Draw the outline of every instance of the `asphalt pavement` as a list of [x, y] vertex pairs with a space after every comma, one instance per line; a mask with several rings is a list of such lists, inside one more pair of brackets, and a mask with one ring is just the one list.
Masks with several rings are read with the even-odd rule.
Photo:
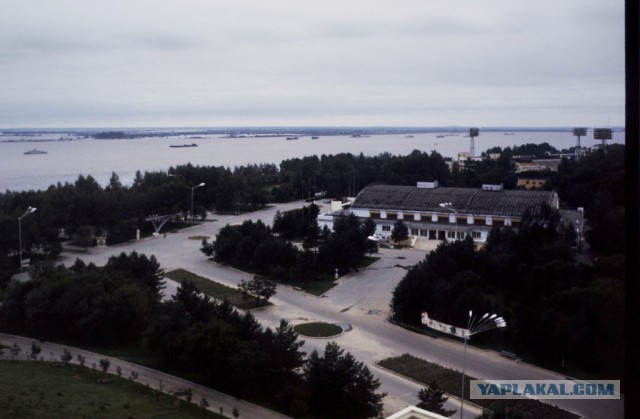
[[[421, 386], [377, 368], [374, 363], [382, 359], [407, 353], [453, 369], [462, 370], [463, 358], [463, 344], [447, 339], [438, 339], [411, 332], [387, 322], [392, 291], [405, 274], [408, 268], [424, 258], [426, 251], [389, 249], [381, 249], [379, 255], [381, 259], [369, 267], [341, 277], [338, 285], [320, 298], [281, 285], [277, 286], [277, 294], [270, 300], [274, 305], [267, 308], [251, 311], [265, 327], [276, 327], [282, 318], [292, 323], [316, 321], [351, 325], [352, 329], [333, 340], [359, 360], [365, 362], [382, 384], [381, 391], [387, 392], [384, 413], [388, 415], [418, 401], [417, 394]], [[306, 204], [302, 201], [279, 205], [248, 214], [219, 216], [210, 214], [210, 220], [176, 232], [100, 249], [91, 249], [90, 253], [69, 255], [62, 261], [67, 265], [72, 265], [76, 257], [102, 266], [111, 255], [134, 251], [155, 256], [166, 271], [182, 268], [215, 281], [234, 287], [243, 279], [251, 279], [251, 275], [210, 261], [200, 251], [202, 237], [214, 238], [220, 228], [228, 224], [241, 224], [245, 219], [261, 220], [270, 226], [277, 210], [283, 212]], [[502, 357], [498, 353], [469, 346], [467, 352], [466, 373], [477, 378], [535, 380], [565, 379], [563, 375]], [[553, 400], [554, 404], [587, 418], [623, 418], [623, 400]], [[307, 339], [302, 349], [309, 352], [315, 349], [322, 351], [329, 339]], [[475, 418], [479, 411], [465, 403], [465, 418]], [[167, 281], [166, 298], [173, 294], [177, 286], [175, 282]], [[458, 402], [451, 398], [446, 408], [459, 409]], [[328, 204], [321, 203], [321, 211], [328, 209]]]

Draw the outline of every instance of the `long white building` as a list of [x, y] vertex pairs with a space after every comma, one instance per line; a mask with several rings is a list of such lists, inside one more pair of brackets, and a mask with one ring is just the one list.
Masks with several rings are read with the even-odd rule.
[[476, 243], [484, 243], [492, 227], [510, 226], [517, 229], [527, 208], [533, 217], [540, 215], [543, 206], [547, 205], [554, 209], [559, 209], [559, 201], [557, 193], [553, 191], [525, 190], [505, 190], [499, 185], [485, 185], [481, 188], [459, 188], [439, 187], [436, 182], [420, 182], [415, 186], [400, 186], [375, 184], [365, 187], [357, 196], [348, 209], [318, 215], [318, 221], [321, 228], [325, 225], [332, 229], [334, 216], [350, 212], [362, 219], [371, 218], [376, 222], [376, 234], [386, 238], [390, 236], [395, 222], [400, 219], [407, 225], [413, 245], [434, 243], [444, 240], [463, 239], [470, 235]]

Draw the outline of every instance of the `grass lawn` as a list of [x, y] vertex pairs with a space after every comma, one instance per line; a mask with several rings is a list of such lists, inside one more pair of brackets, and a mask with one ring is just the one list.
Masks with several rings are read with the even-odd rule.
[[359, 265], [360, 268], [364, 268], [369, 266], [381, 259], [380, 257], [372, 256], [366, 256], [362, 258]]
[[294, 326], [294, 330], [300, 335], [310, 337], [328, 337], [335, 336], [339, 334], [343, 331], [341, 327], [334, 324], [327, 323], [321, 322], [313, 322], [311, 323], [307, 323], [301, 324]]
[[[420, 359], [408, 354], [404, 355], [385, 359], [379, 362], [380, 366], [423, 383], [427, 385], [434, 381], [447, 393], [460, 396], [461, 373], [457, 371]], [[472, 402], [490, 410], [494, 410], [501, 406], [520, 413], [523, 419], [536, 419], [540, 418], [551, 419], [577, 419], [578, 416], [569, 412], [535, 400], [501, 400], [475, 399]], [[469, 394], [470, 380], [475, 380], [476, 378], [465, 375], [465, 400], [469, 400]]]
[[334, 278], [329, 275], [327, 275], [321, 279], [317, 280], [297, 281], [291, 281], [286, 284], [302, 289], [303, 291], [316, 296], [320, 296], [329, 290], [337, 285]]
[[153, 390], [132, 381], [78, 366], [55, 363], [28, 361], [0, 361], [0, 416], [15, 418], [160, 418], [222, 418], [224, 417], [205, 410], [184, 400], [180, 400]]
[[[306, 292], [313, 295], [320, 296], [322, 295], [337, 285], [335, 282], [335, 277], [330, 274], [322, 274], [322, 278], [317, 280], [299, 281], [301, 282], [295, 281], [289, 282], [289, 284], [300, 288]], [[380, 259], [380, 257], [365, 257], [361, 261], [358, 268], [366, 268]]]
[[199, 291], [209, 296], [222, 301], [225, 299], [231, 304], [236, 307], [244, 310], [271, 305], [271, 303], [262, 303], [257, 306], [254, 299], [244, 300], [242, 292], [235, 288], [229, 287], [198, 275], [183, 269], [177, 269], [166, 273], [165, 276], [176, 281], [189, 281], [193, 283]]

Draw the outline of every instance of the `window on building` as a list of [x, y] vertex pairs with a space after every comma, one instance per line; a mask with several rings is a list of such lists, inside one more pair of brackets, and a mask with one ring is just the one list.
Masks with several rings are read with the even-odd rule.
[[453, 231], [448, 231], [447, 234], [447, 238], [454, 239], [455, 237], [455, 232]]
[[507, 217], [506, 219], [505, 217], [504, 225], [506, 226], [510, 226], [512, 225], [511, 221], [509, 217]]
[[418, 236], [419, 234], [419, 230], [417, 229], [413, 229], [412, 227], [411, 231], [411, 235], [414, 236]]
[[486, 219], [486, 225], [492, 225], [492, 218], [491, 216], [487, 216]]
[[473, 231], [472, 234], [471, 233], [473, 239], [480, 239], [481, 237], [481, 233], [476, 231]]
[[391, 226], [389, 225], [383, 225], [382, 227], [382, 231], [386, 232], [390, 232], [391, 230]]

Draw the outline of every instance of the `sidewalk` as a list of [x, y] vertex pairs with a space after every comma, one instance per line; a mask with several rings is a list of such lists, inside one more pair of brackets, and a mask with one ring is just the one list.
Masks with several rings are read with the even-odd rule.
[[[110, 363], [107, 373], [116, 375], [119, 366], [122, 378], [131, 378], [137, 375], [136, 382], [167, 394], [186, 399], [186, 391], [191, 390], [191, 402], [198, 405], [203, 398], [209, 403], [208, 410], [219, 414], [222, 406], [224, 416], [231, 418], [233, 409], [237, 408], [240, 418], [265, 419], [285, 419], [289, 417], [256, 405], [219, 392], [180, 378], [118, 359], [71, 347], [48, 342], [40, 342], [35, 339], [0, 333], [0, 344], [11, 348], [15, 343], [22, 349], [14, 359], [23, 361], [30, 360], [31, 345], [35, 341], [42, 349], [37, 359], [47, 361], [60, 361], [65, 349], [69, 350], [72, 356], [70, 363], [79, 365], [78, 354], [85, 358], [85, 367], [100, 369], [100, 359], [108, 359]], [[12, 360], [12, 355], [10, 349], [5, 349], [3, 355], [0, 356], [0, 360]]]

